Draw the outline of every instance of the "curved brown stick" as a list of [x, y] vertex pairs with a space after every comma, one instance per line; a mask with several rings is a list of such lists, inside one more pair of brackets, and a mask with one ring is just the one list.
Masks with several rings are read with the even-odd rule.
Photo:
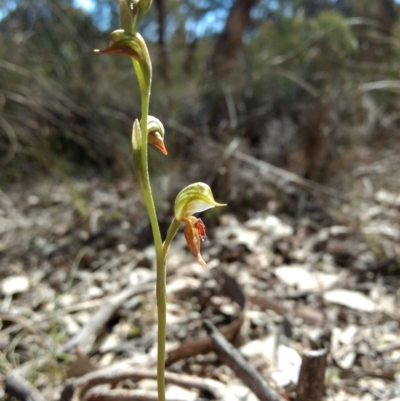
[[210, 336], [213, 348], [221, 360], [235, 372], [235, 373], [261, 401], [283, 401], [283, 398], [269, 386], [263, 379], [259, 372], [245, 360], [238, 350], [233, 347], [210, 321], [205, 321], [204, 325]]
[[[61, 395], [61, 401], [76, 400], [80, 400], [93, 387], [104, 384], [116, 384], [121, 381], [126, 380], [139, 381], [145, 379], [152, 379], [156, 380], [157, 376], [156, 371], [143, 369], [138, 369], [126, 362], [120, 362], [102, 369], [97, 370], [77, 378], [69, 379]], [[201, 378], [169, 372], [165, 372], [165, 377], [166, 383], [175, 384], [185, 388], [192, 388], [211, 393], [216, 399], [221, 398], [226, 391], [225, 385], [217, 381], [206, 378]]]
[[4, 383], [5, 388], [5, 392], [10, 396], [12, 396], [22, 401], [45, 401], [45, 400], [40, 393], [36, 388], [17, 373], [13, 371], [6, 375]]

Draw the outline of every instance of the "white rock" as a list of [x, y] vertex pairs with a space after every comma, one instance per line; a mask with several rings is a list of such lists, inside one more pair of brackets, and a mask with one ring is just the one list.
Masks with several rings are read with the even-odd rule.
[[89, 312], [85, 310], [79, 312], [74, 314], [74, 317], [79, 324], [83, 325], [87, 323], [90, 319], [92, 316], [93, 315]]
[[137, 267], [130, 273], [129, 277], [129, 281], [131, 285], [139, 285], [143, 283], [144, 282], [149, 281], [153, 276], [154, 278], [154, 273], [150, 270], [145, 268]]
[[252, 392], [245, 386], [236, 382], [232, 383], [228, 383], [227, 385], [227, 389], [226, 394], [223, 395], [222, 401], [247, 401], [247, 397]]
[[115, 353], [113, 352], [107, 352], [102, 356], [98, 362], [98, 366], [100, 367], [104, 367], [109, 366], [112, 362], [115, 356]]
[[274, 274], [283, 282], [290, 286], [297, 287], [298, 290], [303, 291], [314, 291], [319, 289], [319, 284], [315, 277], [305, 268], [299, 265], [293, 266], [288, 266], [284, 265], [279, 267], [274, 270]]
[[282, 265], [274, 270], [275, 275], [283, 282], [288, 285], [297, 287], [300, 291], [315, 291], [327, 289], [337, 282], [340, 277], [336, 274], [330, 274], [319, 272], [311, 272], [306, 265], [296, 265]]
[[166, 388], [166, 398], [183, 400], [188, 401], [194, 401], [197, 399], [198, 393], [193, 391], [191, 391], [175, 385], [168, 385]]
[[260, 232], [254, 230], [248, 229], [242, 226], [235, 226], [230, 228], [227, 232], [228, 236], [226, 239], [231, 242], [231, 237], [234, 237], [234, 242], [237, 244], [243, 244], [251, 251], [256, 251], [256, 246], [259, 241], [261, 235]]
[[120, 344], [121, 340], [120, 336], [114, 333], [110, 333], [112, 334], [107, 335], [103, 342], [102, 343], [99, 348], [100, 353], [105, 353], [111, 351], [119, 344]]
[[232, 384], [234, 385], [229, 385], [227, 386], [229, 393], [233, 394], [240, 399], [244, 399], [249, 395], [250, 391], [248, 387], [238, 384]]
[[359, 330], [359, 328], [355, 325], [349, 325], [340, 332], [339, 340], [342, 344], [347, 345], [351, 344], [354, 340], [355, 337]]
[[14, 294], [26, 292], [29, 288], [30, 284], [28, 278], [25, 276], [20, 275], [18, 276], [11, 276], [6, 278], [2, 280], [1, 285], [1, 293], [4, 295], [14, 295]]
[[140, 381], [139, 381], [137, 386], [138, 386], [139, 389], [142, 389], [148, 391], [152, 391], [157, 389], [157, 383], [155, 380], [149, 379], [144, 379]]
[[373, 312], [375, 309], [375, 304], [370, 298], [363, 294], [358, 292], [342, 289], [336, 289], [324, 293], [324, 300], [327, 302], [334, 303], [340, 305], [345, 306], [351, 309], [368, 312]]
[[91, 286], [88, 288], [87, 295], [90, 298], [98, 298], [104, 295], [104, 291], [100, 288], [96, 286]]
[[298, 379], [301, 366], [302, 360], [300, 356], [296, 350], [285, 345], [281, 344], [278, 348], [277, 353], [277, 371], [283, 372], [287, 377], [292, 384], [297, 384]]
[[76, 303], [77, 303], [77, 296], [73, 294], [68, 293], [64, 293], [59, 296], [57, 300], [57, 304], [61, 307], [68, 307]]
[[67, 330], [67, 332], [69, 335], [73, 335], [77, 333], [80, 329], [80, 327], [77, 323], [72, 317], [71, 315], [66, 315], [63, 317], [63, 321], [66, 326]]
[[271, 377], [278, 386], [283, 388], [289, 386], [291, 383], [290, 377], [284, 372], [279, 371], [275, 371], [271, 373]]
[[374, 395], [373, 395], [370, 393], [364, 393], [360, 398], [359, 400], [362, 401], [374, 401], [375, 399]]
[[331, 287], [339, 281], [339, 275], [337, 274], [333, 274], [317, 272], [314, 275], [318, 283], [320, 288], [325, 290]]
[[375, 195], [375, 197], [376, 201], [388, 206], [400, 206], [400, 195], [391, 193], [385, 190], [381, 189]]
[[341, 357], [338, 357], [334, 356], [334, 358], [338, 366], [342, 369], [347, 370], [351, 368], [353, 366], [356, 359], [357, 354], [353, 351], [350, 351]]
[[254, 340], [240, 347], [240, 351], [242, 355], [248, 358], [251, 358], [256, 356], [260, 356], [264, 357], [266, 362], [270, 365], [274, 363], [274, 353], [276, 342], [276, 335], [271, 335], [271, 336], [261, 339]]
[[40, 200], [38, 196], [34, 195], [30, 195], [27, 197], [27, 201], [29, 205], [34, 206], [39, 204]]
[[294, 232], [292, 227], [282, 222], [279, 218], [274, 215], [269, 215], [266, 217], [258, 217], [250, 220], [246, 222], [246, 226], [251, 229], [256, 229], [261, 231], [272, 236], [274, 239], [278, 239], [292, 236]]
[[245, 399], [245, 401], [259, 401], [259, 399], [254, 393], [250, 392], [248, 396]]
[[334, 236], [338, 236], [340, 235], [347, 234], [351, 231], [350, 230], [348, 227], [344, 226], [333, 226], [329, 228], [330, 234]]
[[372, 224], [363, 228], [362, 233], [366, 235], [371, 235], [384, 236], [397, 240], [400, 236], [400, 232], [397, 226], [395, 226], [389, 222], [384, 220], [378, 220], [380, 221], [376, 221]]
[[179, 277], [167, 284], [167, 291], [166, 289], [167, 294], [175, 294], [196, 289], [200, 287], [201, 285], [201, 281], [192, 277]]

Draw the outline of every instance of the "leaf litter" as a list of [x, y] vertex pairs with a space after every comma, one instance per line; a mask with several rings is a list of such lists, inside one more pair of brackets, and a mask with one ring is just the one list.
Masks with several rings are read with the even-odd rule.
[[[192, 260], [180, 233], [171, 248], [167, 276], [168, 317], [167, 348], [170, 359], [168, 370], [173, 373], [213, 379], [223, 384], [230, 400], [254, 400], [254, 396], [213, 353], [190, 352], [190, 356], [178, 355], [184, 343], [193, 348], [206, 337], [201, 321], [208, 319], [221, 329], [230, 331], [234, 344], [249, 363], [277, 388], [281, 388], [290, 397], [294, 396], [303, 352], [324, 347], [329, 350], [324, 400], [397, 400], [400, 396], [400, 312], [398, 308], [400, 261], [398, 196], [381, 189], [373, 200], [360, 202], [356, 210], [344, 209], [353, 218], [346, 221], [312, 220], [308, 217], [293, 219], [282, 213], [261, 212], [250, 215], [244, 222], [229, 214], [221, 215], [219, 226], [209, 231], [209, 241], [204, 244], [203, 253], [208, 266], [205, 270]], [[125, 361], [130, 361], [140, 368], [154, 368], [156, 353], [156, 309], [154, 285], [145, 286], [154, 279], [154, 250], [151, 245], [151, 233], [137, 197], [130, 196], [130, 184], [121, 181], [115, 187], [94, 180], [76, 182], [73, 187], [47, 180], [30, 188], [11, 188], [8, 194], [1, 193], [0, 234], [0, 370], [5, 374], [15, 368], [50, 355], [46, 363], [31, 369], [29, 378], [48, 399], [59, 399], [66, 378]], [[63, 348], [82, 332], [99, 309], [129, 288], [144, 286], [143, 292], [129, 294], [101, 325], [76, 350]], [[172, 383], [167, 386], [169, 396], [178, 399], [215, 399], [198, 389], [182, 387]], [[220, 271], [231, 277], [248, 299], [244, 308], [239, 298], [222, 290]], [[154, 391], [154, 379], [125, 382], [123, 387], [145, 391]]]

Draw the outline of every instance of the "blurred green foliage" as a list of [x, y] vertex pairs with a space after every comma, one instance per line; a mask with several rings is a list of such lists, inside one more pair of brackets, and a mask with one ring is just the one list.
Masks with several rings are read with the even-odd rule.
[[[157, 21], [160, 15], [155, 4], [140, 30], [146, 35], [155, 68], [151, 114], [161, 119], [166, 127], [166, 145], [173, 157], [160, 161], [159, 155], [149, 154], [164, 165], [163, 173], [176, 172], [179, 166], [183, 180], [191, 181], [202, 169], [202, 177], [209, 177], [221, 156], [205, 144], [211, 139], [227, 147], [236, 137], [241, 140], [241, 149], [257, 157], [310, 178], [323, 181], [341, 166], [347, 168], [350, 157], [345, 156], [361, 143], [371, 146], [388, 146], [385, 138], [398, 142], [400, 27], [397, 19], [398, 7], [393, 1], [341, 0], [288, 0], [277, 2], [261, 0], [254, 6], [237, 63], [225, 76], [215, 78], [210, 72], [209, 62], [215, 43], [233, 3], [210, 0], [200, 4], [194, 1], [172, 0], [166, 3], [164, 46], [160, 46]], [[10, 181], [45, 171], [84, 172], [94, 167], [109, 177], [131, 171], [130, 135], [132, 121], [139, 116], [139, 97], [129, 58], [94, 55], [92, 49], [105, 47], [110, 29], [118, 28], [117, 1], [99, 0], [90, 14], [75, 7], [68, 0], [20, 0], [14, 10], [7, 10], [9, 3], [0, 3], [4, 17], [0, 22], [0, 144], [1, 181]], [[194, 162], [198, 159], [206, 160], [201, 167]], [[186, 128], [196, 135], [185, 135]]]

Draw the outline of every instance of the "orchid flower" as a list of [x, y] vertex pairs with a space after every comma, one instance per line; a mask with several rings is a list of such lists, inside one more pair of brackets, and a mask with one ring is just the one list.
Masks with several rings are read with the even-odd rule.
[[200, 264], [205, 267], [206, 263], [202, 257], [200, 251], [201, 242], [207, 238], [206, 235], [205, 226], [201, 219], [194, 217], [193, 214], [201, 212], [214, 207], [226, 206], [226, 204], [217, 203], [214, 199], [211, 189], [207, 184], [199, 182], [199, 183], [192, 184], [183, 189], [177, 196], [175, 202], [175, 210], [174, 212], [176, 221], [185, 223], [184, 235], [189, 248], [192, 253]]

